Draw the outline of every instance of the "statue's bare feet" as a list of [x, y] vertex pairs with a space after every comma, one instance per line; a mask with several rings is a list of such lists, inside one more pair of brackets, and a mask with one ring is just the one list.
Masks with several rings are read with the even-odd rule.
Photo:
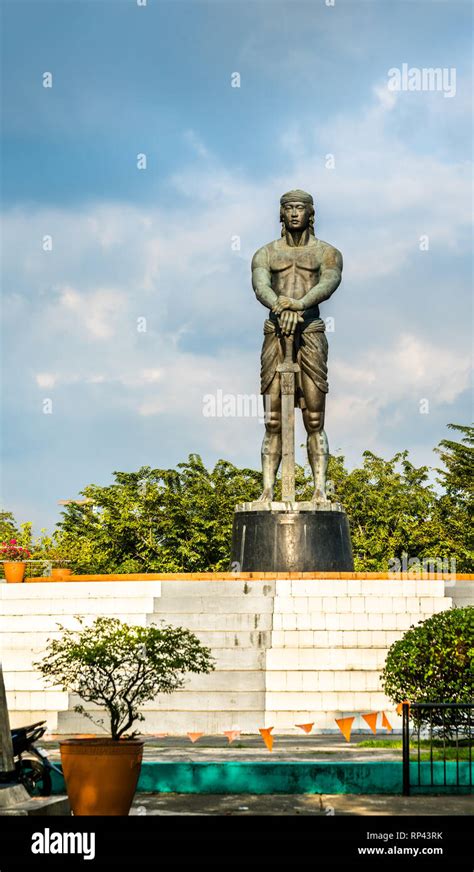
[[262, 493], [259, 497], [257, 501], [258, 502], [271, 502], [273, 499], [273, 490], [270, 488], [265, 488]]
[[311, 502], [316, 503], [328, 502], [328, 498], [327, 497], [326, 492], [318, 488], [316, 488], [312, 495]]

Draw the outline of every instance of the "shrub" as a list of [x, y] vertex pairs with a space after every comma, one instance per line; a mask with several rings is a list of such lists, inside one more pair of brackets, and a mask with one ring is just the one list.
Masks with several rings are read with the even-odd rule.
[[[388, 652], [382, 676], [383, 690], [395, 704], [407, 700], [412, 703], [430, 702], [435, 703], [472, 703], [474, 686], [474, 606], [455, 608], [438, 613], [408, 630], [403, 637], [392, 645]], [[456, 722], [461, 725], [467, 723], [468, 717], [467, 711], [461, 715], [445, 710], [443, 717], [439, 710], [431, 715], [427, 712], [412, 714], [413, 721], [417, 724], [431, 722], [438, 732], [449, 734], [453, 732]]]
[[[135, 721], [145, 720], [140, 708], [144, 702], [154, 699], [158, 693], [170, 693], [184, 686], [185, 672], [208, 673], [215, 669], [210, 650], [202, 646], [197, 637], [185, 628], [168, 626], [131, 626], [115, 618], [99, 617], [90, 625], [84, 625], [82, 618], [77, 618], [81, 627], [77, 631], [59, 627], [64, 633], [61, 639], [49, 641], [46, 654], [42, 660], [33, 664], [51, 684], [62, 686], [63, 690], [77, 694], [86, 702], [93, 703], [107, 710], [112, 738], [117, 740], [127, 732]], [[79, 705], [73, 709], [103, 727], [103, 719], [95, 717]]]

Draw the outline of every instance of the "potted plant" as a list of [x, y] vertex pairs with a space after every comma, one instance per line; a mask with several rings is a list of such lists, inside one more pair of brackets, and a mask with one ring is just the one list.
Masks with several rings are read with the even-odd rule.
[[[50, 684], [62, 686], [63, 690], [76, 694], [85, 702], [107, 709], [109, 735], [66, 739], [60, 742], [61, 761], [71, 808], [75, 815], [128, 815], [140, 773], [144, 740], [135, 732], [129, 732], [135, 722], [145, 720], [140, 708], [146, 702], [155, 698], [158, 693], [170, 693], [183, 687], [186, 672], [207, 673], [215, 669], [211, 653], [188, 629], [168, 625], [132, 626], [110, 617], [100, 617], [87, 626], [82, 618], [77, 618], [80, 626], [76, 631], [60, 627], [64, 634], [57, 640], [50, 640], [42, 660], [34, 664]], [[99, 712], [78, 705], [73, 709], [103, 728], [104, 721]]]
[[56, 556], [55, 553], [48, 553], [48, 560], [56, 565], [51, 567], [50, 576], [51, 580], [56, 581], [60, 581], [69, 577], [72, 573], [72, 569], [66, 567], [69, 561], [60, 556]]
[[29, 550], [18, 544], [16, 539], [10, 539], [9, 542], [3, 541], [0, 546], [0, 553], [3, 560], [4, 573], [6, 581], [10, 583], [19, 583], [23, 582], [26, 568], [26, 560], [31, 556]]
[[41, 557], [44, 561], [46, 566], [46, 571], [49, 575], [50, 581], [59, 581], [63, 580], [72, 574], [72, 569], [66, 568], [70, 561], [64, 557], [64, 550], [57, 543], [50, 539], [41, 550]]

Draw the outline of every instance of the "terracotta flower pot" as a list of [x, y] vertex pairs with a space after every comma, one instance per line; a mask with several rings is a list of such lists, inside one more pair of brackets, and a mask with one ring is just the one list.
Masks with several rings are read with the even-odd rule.
[[144, 743], [142, 739], [121, 739], [117, 741], [109, 738], [76, 738], [60, 741], [60, 747], [62, 767], [72, 812], [76, 816], [92, 815], [97, 816], [127, 816], [133, 800], [140, 772]]
[[5, 578], [8, 583], [19, 583], [23, 582], [25, 573], [26, 563], [19, 561], [8, 561], [3, 564]]
[[62, 580], [66, 578], [72, 574], [72, 569], [54, 568], [51, 571], [50, 579], [55, 581]]

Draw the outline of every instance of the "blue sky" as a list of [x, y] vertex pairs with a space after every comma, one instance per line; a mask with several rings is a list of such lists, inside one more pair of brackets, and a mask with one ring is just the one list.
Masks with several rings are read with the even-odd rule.
[[[435, 464], [432, 448], [446, 435], [447, 422], [467, 423], [471, 416], [469, 368], [471, 298], [470, 205], [470, 3], [363, 0], [293, 2], [190, 2], [151, 0], [142, 8], [133, 0], [34, 2], [3, 0], [3, 375], [3, 504], [21, 519], [50, 528], [59, 517], [58, 498], [75, 497], [87, 482], [108, 483], [114, 470], [172, 466], [198, 451], [210, 465], [223, 456], [237, 464], [258, 466], [262, 426], [255, 418], [207, 418], [202, 415], [203, 396], [210, 393], [249, 394], [257, 392], [263, 311], [250, 288], [249, 265], [254, 250], [279, 235], [278, 198], [287, 188], [302, 187], [313, 192], [317, 210], [317, 235], [341, 248], [345, 261], [342, 285], [321, 313], [336, 320], [330, 334], [329, 389], [326, 426], [331, 448], [346, 455], [349, 467], [359, 463], [366, 447], [387, 457], [406, 446], [415, 462]], [[402, 65], [456, 69], [456, 93], [388, 91], [388, 69]], [[136, 154], [147, 154], [147, 170], [137, 170]], [[53, 88], [42, 88], [43, 72], [53, 73]], [[53, 250], [43, 251], [42, 239], [51, 234]], [[230, 87], [233, 72], [241, 74], [240, 88]], [[145, 317], [147, 332], [137, 332], [137, 318]], [[429, 414], [420, 414], [420, 399], [429, 401]], [[420, 250], [420, 236], [429, 237], [429, 250]], [[231, 249], [232, 237], [240, 236], [240, 251]], [[44, 414], [44, 400], [52, 400], [52, 414]], [[326, 168], [327, 154], [334, 155], [334, 168]]]

